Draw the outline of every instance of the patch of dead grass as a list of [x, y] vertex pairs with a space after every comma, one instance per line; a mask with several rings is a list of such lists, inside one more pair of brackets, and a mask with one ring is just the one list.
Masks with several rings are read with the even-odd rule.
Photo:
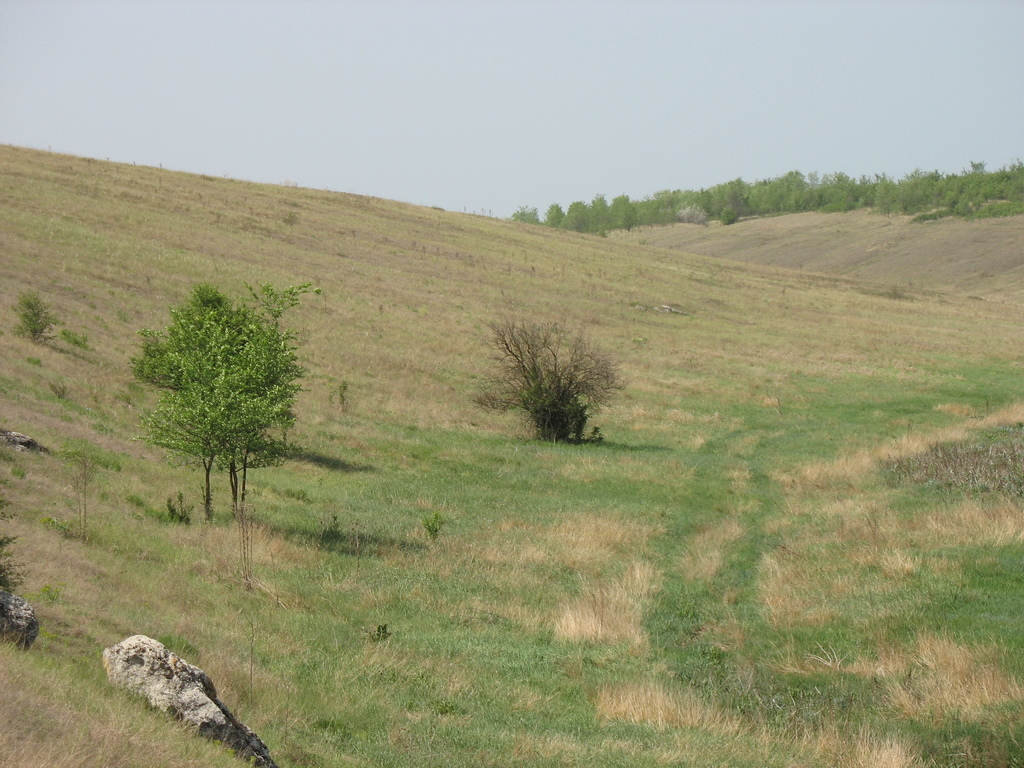
[[633, 683], [623, 683], [603, 686], [595, 693], [594, 702], [598, 717], [604, 720], [617, 720], [663, 728], [696, 728], [726, 735], [737, 735], [743, 732], [743, 726], [738, 719], [699, 697], [695, 692], [682, 688], [671, 688], [658, 680]]
[[795, 470], [779, 473], [777, 479], [789, 490], [823, 490], [846, 486], [855, 486], [880, 464], [893, 462], [911, 456], [924, 453], [939, 444], [966, 440], [975, 431], [992, 429], [1024, 422], [1024, 402], [1006, 407], [981, 419], [972, 419], [969, 424], [959, 424], [922, 433], [910, 433], [873, 449], [863, 450], [839, 457], [833, 461], [807, 464]]
[[924, 768], [926, 764], [918, 754], [907, 744], [893, 737], [876, 735], [865, 729], [852, 736], [841, 734], [836, 728], [832, 727], [805, 735], [801, 740], [806, 751], [825, 764], [835, 768]]
[[708, 527], [691, 537], [687, 551], [680, 560], [679, 568], [688, 580], [710, 581], [716, 576], [725, 559], [725, 552], [729, 546], [741, 538], [747, 531], [737, 520], [729, 519]]
[[891, 705], [904, 716], [919, 718], [930, 715], [938, 716], [956, 713], [968, 717], [978, 717], [985, 708], [1021, 699], [1024, 695], [1024, 687], [1004, 673], [1000, 667], [998, 651], [994, 648], [981, 646], [967, 647], [950, 638], [931, 634], [923, 634], [918, 637], [915, 650], [905, 657], [905, 673], [898, 679], [891, 679], [888, 694]]
[[642, 626], [644, 610], [650, 597], [658, 587], [659, 576], [653, 566], [643, 561], [634, 561], [617, 581], [609, 584], [596, 579], [583, 581], [580, 595], [563, 606], [555, 622], [555, 635], [558, 639], [571, 642], [626, 643], [638, 649], [646, 649], [648, 641]]
[[834, 619], [837, 613], [833, 599], [836, 591], [842, 592], [853, 587], [847, 582], [830, 581], [815, 558], [804, 556], [785, 546], [773, 552], [765, 555], [760, 565], [760, 597], [769, 622], [776, 628], [800, 625], [805, 626], [822, 626]]

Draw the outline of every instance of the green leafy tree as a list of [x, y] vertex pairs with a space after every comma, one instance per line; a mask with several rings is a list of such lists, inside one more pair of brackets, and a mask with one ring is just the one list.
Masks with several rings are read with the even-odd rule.
[[585, 232], [589, 231], [589, 208], [585, 202], [581, 201], [575, 201], [569, 205], [561, 227], [578, 232]]
[[511, 216], [511, 220], [517, 222], [531, 224], [540, 224], [539, 214], [537, 208], [533, 207], [524, 206], [519, 207]]
[[620, 195], [612, 200], [609, 210], [610, 227], [614, 229], [624, 229], [628, 232], [639, 223], [639, 216], [636, 204], [631, 201], [628, 195]]
[[211, 471], [215, 466], [228, 470], [234, 510], [244, 503], [248, 469], [277, 463], [285, 456], [285, 432], [294, 422], [292, 408], [303, 371], [296, 360], [294, 335], [280, 327], [280, 317], [309, 288], [305, 286], [279, 291], [265, 285], [252, 292], [253, 303], [237, 305], [210, 285], [199, 285], [185, 304], [171, 311], [172, 323], [164, 332], [143, 331], [142, 353], [132, 362], [137, 377], [164, 390], [158, 408], [143, 420], [147, 440], [176, 454], [185, 461], [202, 464], [205, 475], [204, 511], [208, 520], [212, 515]]
[[617, 365], [582, 333], [572, 334], [557, 324], [539, 324], [516, 317], [491, 324], [495, 368], [484, 390], [476, 399], [478, 404], [487, 409], [503, 412], [518, 411], [524, 416], [538, 439], [553, 441], [583, 441], [589, 418], [599, 408], [607, 404], [615, 393], [623, 387]]
[[[0, 590], [13, 593], [22, 582], [22, 571], [20, 565], [15, 561], [9, 548], [16, 541], [16, 537], [11, 537], [0, 534]], [[6, 500], [0, 495], [0, 520], [5, 519], [6, 515], [4, 508], [7, 504]]]
[[544, 222], [545, 225], [550, 227], [557, 228], [561, 227], [565, 217], [565, 213], [561, 206], [556, 203], [552, 203], [547, 210]]
[[598, 233], [606, 233], [611, 226], [611, 221], [610, 208], [604, 195], [598, 194], [593, 199], [589, 207], [589, 214], [586, 231]]
[[58, 318], [35, 292], [30, 292], [20, 294], [15, 310], [20, 320], [14, 329], [14, 333], [27, 338], [36, 343], [42, 343], [53, 338], [52, 329], [58, 322]]

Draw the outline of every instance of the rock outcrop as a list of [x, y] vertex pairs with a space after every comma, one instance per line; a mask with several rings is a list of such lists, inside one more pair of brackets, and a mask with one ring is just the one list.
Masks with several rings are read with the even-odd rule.
[[159, 642], [143, 635], [136, 635], [104, 650], [103, 661], [109, 680], [115, 685], [146, 697], [151, 705], [178, 718], [204, 736], [221, 742], [233, 749], [238, 756], [262, 768], [277, 768], [266, 746], [255, 733], [239, 721], [217, 697], [215, 686], [205, 672], [183, 660]]
[[5, 430], [0, 430], [0, 444], [5, 444], [13, 448], [18, 451], [26, 451], [47, 452], [47, 449], [32, 438], [26, 435], [16, 432]]
[[29, 648], [37, 637], [39, 632], [39, 627], [34, 610], [30, 604], [22, 598], [4, 591], [0, 591], [0, 639], [12, 642], [23, 648]]

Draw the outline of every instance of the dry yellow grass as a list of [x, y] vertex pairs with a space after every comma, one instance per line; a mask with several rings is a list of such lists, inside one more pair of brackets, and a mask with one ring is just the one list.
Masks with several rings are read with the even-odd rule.
[[714, 578], [724, 561], [725, 553], [729, 546], [742, 537], [746, 531], [743, 525], [734, 519], [728, 519], [702, 530], [690, 538], [687, 550], [679, 562], [680, 569], [686, 579], [709, 581]]
[[592, 579], [582, 581], [580, 595], [563, 606], [555, 622], [555, 635], [558, 639], [571, 642], [626, 643], [639, 650], [647, 648], [648, 640], [642, 626], [643, 615], [646, 604], [658, 585], [659, 576], [651, 564], [641, 561], [634, 561], [618, 580], [611, 584]]
[[952, 713], [971, 718], [979, 717], [986, 708], [1012, 701], [1020, 701], [1024, 695], [1024, 687], [1001, 671], [998, 651], [990, 647], [966, 647], [949, 638], [930, 634], [923, 634], [918, 637], [916, 647], [907, 659], [906, 672], [902, 679], [890, 679], [889, 698], [893, 707], [905, 716], [919, 718], [927, 716], [947, 716]]
[[169, 768], [186, 765], [226, 768], [237, 764], [237, 758], [217, 745], [194, 736], [162, 713], [139, 706], [137, 700], [114, 689], [97, 699], [84, 699], [72, 670], [44, 670], [24, 658], [26, 653], [3, 643], [0, 649], [0, 758], [4, 768]]
[[594, 704], [598, 717], [605, 720], [615, 720], [650, 725], [662, 728], [695, 728], [722, 734], [735, 735], [743, 732], [744, 728], [739, 719], [703, 700], [697, 693], [681, 687], [670, 687], [659, 681], [658, 680], [602, 686], [594, 695]]
[[856, 587], [850, 581], [832, 570], [824, 570], [813, 555], [800, 554], [787, 546], [763, 556], [759, 570], [759, 595], [768, 621], [775, 627], [810, 626], [821, 626], [834, 619], [839, 608], [836, 602]]
[[884, 216], [865, 210], [843, 214], [809, 213], [744, 220], [739, 227], [680, 225], [661, 228], [642, 228], [629, 233], [614, 233], [614, 237], [630, 242], [644, 242], [678, 250], [763, 265], [773, 265], [874, 281], [888, 288], [895, 284], [923, 288], [968, 291], [985, 296], [1018, 298], [1024, 288], [1016, 277], [1007, 280], [1007, 272], [1018, 272], [1023, 259], [1015, 248], [1021, 239], [1024, 217], [978, 221], [944, 219], [923, 224], [912, 222], [908, 216]]
[[876, 735], [865, 729], [853, 735], [843, 735], [833, 726], [806, 734], [801, 737], [800, 742], [807, 753], [831, 768], [925, 768], [927, 764], [910, 745], [896, 738]]

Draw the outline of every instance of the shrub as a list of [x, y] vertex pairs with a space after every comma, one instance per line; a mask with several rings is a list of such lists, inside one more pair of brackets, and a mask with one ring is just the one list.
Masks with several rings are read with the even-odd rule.
[[26, 337], [36, 343], [42, 343], [53, 338], [52, 329], [57, 322], [57, 318], [42, 300], [36, 292], [25, 292], [19, 296], [15, 311], [19, 318], [19, 322], [14, 329], [15, 334]]
[[15, 540], [15, 537], [0, 536], [0, 590], [12, 592], [22, 583], [21, 571], [19, 566], [14, 561], [8, 549]]
[[[20, 566], [14, 561], [9, 548], [16, 538], [0, 535], [0, 590], [12, 592], [22, 583], [22, 575]], [[0, 495], [0, 517], [4, 517], [3, 509], [6, 505], [4, 498]]]
[[543, 325], [518, 318], [511, 318], [491, 325], [495, 372], [489, 377], [486, 388], [475, 400], [486, 409], [504, 412], [514, 410], [523, 413], [538, 440], [582, 442], [589, 417], [623, 387], [616, 364], [603, 352], [596, 348], [582, 332], [573, 335], [556, 324]]
[[179, 491], [176, 500], [168, 496], [166, 503], [166, 513], [167, 519], [171, 522], [187, 525], [191, 523], [191, 516], [194, 509], [194, 505], [186, 505], [183, 493]]
[[424, 517], [421, 521], [423, 527], [429, 539], [434, 542], [439, 536], [441, 531], [447, 520], [436, 511], [432, 515]]
[[730, 225], [736, 223], [739, 217], [737, 211], [731, 207], [725, 207], [722, 211], [720, 218], [721, 223], [724, 225]]
[[88, 349], [88, 337], [84, 334], [79, 334], [63, 328], [59, 335], [61, 339], [70, 345], [82, 349]]

